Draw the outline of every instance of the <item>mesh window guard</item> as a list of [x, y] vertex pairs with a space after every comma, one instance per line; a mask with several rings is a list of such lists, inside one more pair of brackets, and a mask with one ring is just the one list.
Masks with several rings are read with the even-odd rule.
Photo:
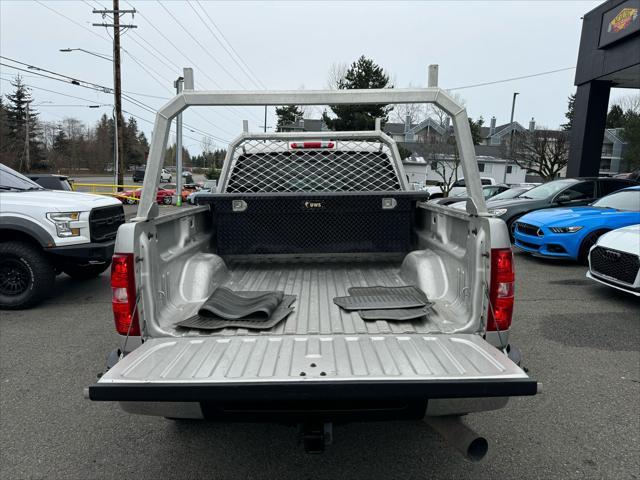
[[232, 160], [232, 167], [226, 189], [227, 193], [305, 192], [376, 191], [398, 191], [402, 189], [392, 163], [392, 155], [388, 147], [379, 141], [355, 140], [339, 140], [335, 149], [290, 150], [288, 140], [247, 140], [236, 148]]

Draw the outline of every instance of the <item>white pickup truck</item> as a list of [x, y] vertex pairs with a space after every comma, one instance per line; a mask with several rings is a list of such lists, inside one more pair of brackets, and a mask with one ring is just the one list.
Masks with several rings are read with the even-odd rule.
[[31, 307], [51, 293], [56, 274], [63, 272], [77, 279], [87, 279], [97, 276], [108, 268], [113, 254], [117, 229], [125, 220], [122, 204], [118, 200], [108, 197], [76, 192], [46, 189], [12, 169], [0, 164], [0, 309], [15, 309]]
[[[158, 112], [137, 218], [119, 228], [112, 268], [113, 309], [117, 331], [123, 336], [123, 345], [111, 358], [108, 370], [84, 394], [93, 401], [117, 401], [126, 412], [168, 417], [224, 420], [287, 421], [300, 424], [307, 451], [321, 451], [330, 439], [333, 421], [424, 418], [469, 458], [478, 461], [487, 451], [487, 441], [460, 422], [460, 415], [504, 407], [511, 396], [535, 395], [539, 385], [518, 366], [519, 355], [508, 339], [514, 304], [514, 271], [510, 241], [505, 223], [487, 214], [465, 110], [440, 88], [415, 89], [281, 92], [196, 92], [186, 79], [186, 89]], [[160, 175], [171, 119], [189, 106], [386, 104], [431, 102], [453, 115], [469, 196], [467, 212], [424, 203], [426, 195], [409, 189], [395, 142], [381, 131], [300, 133], [243, 133], [229, 145], [218, 192], [198, 197], [199, 206], [160, 216], [153, 202]], [[287, 319], [266, 330], [231, 327], [207, 332], [177, 325], [195, 314], [211, 293], [223, 286], [238, 291], [280, 290], [298, 296]], [[418, 319], [364, 321], [357, 313], [341, 310], [332, 300], [355, 286], [416, 286], [433, 302], [426, 317]]]

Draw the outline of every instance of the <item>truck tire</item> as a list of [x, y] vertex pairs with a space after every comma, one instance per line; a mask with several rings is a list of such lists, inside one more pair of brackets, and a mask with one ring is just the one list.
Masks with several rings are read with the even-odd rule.
[[76, 265], [64, 265], [63, 271], [69, 276], [74, 279], [83, 280], [91, 279], [97, 277], [110, 267], [111, 262], [107, 262], [102, 264]]
[[16, 241], [0, 243], [0, 309], [22, 309], [31, 307], [40, 301], [51, 291], [55, 278], [55, 271], [53, 266], [39, 248], [28, 243]]

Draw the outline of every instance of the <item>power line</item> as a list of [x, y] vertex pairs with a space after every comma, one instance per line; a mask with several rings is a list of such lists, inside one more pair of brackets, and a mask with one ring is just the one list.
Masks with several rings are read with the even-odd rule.
[[[137, 11], [138, 16], [143, 19], [150, 26], [166, 41], [177, 51], [180, 56], [186, 59], [189, 63], [195, 67], [197, 63], [184, 53], [184, 51], [177, 47], [174, 42], [170, 39], [151, 21], [141, 12]], [[222, 86], [204, 71], [201, 71], [202, 75], [215, 87], [222, 90]], [[224, 109], [232, 113], [240, 118], [243, 118], [242, 114], [237, 110], [226, 105]], [[175, 63], [170, 61], [167, 56], [161, 53], [162, 57], [175, 66]], [[249, 111], [249, 114], [254, 117], [254, 119], [259, 120], [253, 113]], [[219, 115], [224, 117], [219, 111], [215, 110], [214, 112]], [[131, 8], [134, 8], [129, 1], [128, 3]], [[232, 121], [227, 116], [226, 121]], [[138, 37], [143, 38], [139, 33], [137, 33]], [[150, 43], [145, 40], [147, 44], [151, 45]], [[200, 114], [195, 114], [203, 118]], [[160, 52], [154, 47], [156, 51]], [[212, 123], [206, 120], [208, 123]]]
[[571, 70], [577, 68], [574, 66], [572, 67], [567, 67], [559, 69], [548, 71], [527, 75], [500, 80], [475, 84], [447, 89], [448, 90], [458, 90], [479, 87], [519, 80], [524, 79], [547, 75], [564, 71]]
[[[1, 65], [21, 71], [34, 73], [36, 75], [53, 80], [59, 81], [64, 83], [68, 83], [102, 93], [112, 93], [113, 89], [101, 85], [83, 81], [69, 76], [48, 70], [43, 69], [27, 63], [9, 59], [10, 60], [29, 67], [34, 70], [29, 70], [2, 63]], [[131, 103], [133, 103], [140, 108], [142, 108], [155, 115], [158, 110], [127, 94], [123, 94], [122, 97]], [[220, 141], [229, 142], [228, 140], [216, 136], [185, 123], [184, 126], [198, 133], [215, 138]], [[41, 71], [45, 71], [62, 78], [53, 77], [45, 74], [39, 73]], [[225, 131], [218, 126], [211, 124], [216, 128], [222, 131]], [[233, 136], [234, 135], [226, 130], [225, 133]], [[0, 58], [8, 58], [6, 57], [0, 56]], [[64, 79], [72, 80], [69, 81]]]
[[[267, 89], [254, 74], [252, 77], [252, 73], [247, 65], [246, 69], [235, 57], [222, 41], [218, 37], [209, 24], [205, 21], [201, 15], [196, 9], [191, 2], [187, 2], [191, 8], [203, 24], [209, 31], [215, 39], [225, 51], [234, 62], [253, 84], [260, 88]], [[208, 15], [206, 11], [204, 12], [212, 23], [214, 23], [212, 19]], [[236, 53], [241, 62], [246, 64], [238, 54]], [[201, 8], [203, 7], [198, 3]]]
[[171, 14], [171, 13], [164, 4], [157, 0], [156, 1], [168, 15], [172, 18], [174, 22], [178, 24], [183, 31], [192, 38], [192, 39], [214, 62], [221, 69], [232, 79], [241, 86], [241, 88], [246, 90], [246, 88], [241, 81], [221, 64], [200, 42], [177, 18], [176, 16]]
[[80, 27], [86, 30], [96, 36], [109, 42], [111, 41], [107, 38], [99, 34], [93, 30], [79, 23], [67, 16], [51, 8], [41, 1], [39, 0], [33, 0], [37, 3], [46, 8], [57, 15], [62, 17]]
[[[85, 101], [92, 102], [93, 100], [64, 93], [40, 87], [25, 84], [25, 86], [32, 89], [44, 91], [50, 93], [56, 94], [61, 96], [75, 99]], [[132, 116], [137, 119], [148, 123], [152, 125], [155, 123], [148, 119], [132, 113], [128, 111], [124, 110], [122, 111], [127, 114]], [[209, 134], [205, 132], [202, 132], [207, 136], [224, 143], [229, 143], [229, 141], [220, 138]], [[183, 135], [192, 140], [197, 141], [201, 141], [198, 139], [187, 135]], [[0, 78], [0, 80], [11, 83], [11, 80], [4, 78]], [[201, 133], [201, 132], [197, 132], [191, 129], [189, 129], [195, 133]], [[112, 104], [102, 105], [105, 106], [113, 106]], [[58, 116], [50, 112], [48, 112], [55, 116]]]
[[[51, 8], [39, 0], [33, 0], [37, 3], [46, 8], [57, 15], [63, 18], [77, 26], [87, 31], [101, 39], [111, 43], [110, 39], [99, 34], [95, 31], [81, 24], [69, 17]], [[170, 42], [163, 33], [159, 30], [151, 23], [147, 21], [151, 26], [155, 29], [166, 39]], [[228, 107], [226, 107], [228, 110], [237, 115], [239, 115], [237, 112]], [[210, 122], [205, 119], [206, 122], [217, 128], [221, 128]], [[130, 53], [125, 51], [133, 60], [133, 57]], [[191, 62], [191, 63], [195, 65], [195, 62]], [[114, 90], [110, 89], [111, 93]], [[219, 115], [221, 113], [216, 111]], [[204, 119], [200, 114], [199, 116]], [[218, 84], [218, 88], [222, 88], [219, 86]], [[175, 45], [171, 44], [176, 48]], [[140, 14], [140, 16], [145, 17]], [[148, 94], [144, 96], [149, 96]], [[160, 96], [156, 98], [161, 98]]]

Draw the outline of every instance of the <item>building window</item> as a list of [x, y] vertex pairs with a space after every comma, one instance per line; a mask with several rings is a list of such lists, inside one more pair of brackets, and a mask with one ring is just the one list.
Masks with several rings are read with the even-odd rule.
[[511, 174], [513, 171], [513, 167], [511, 166], [507, 166], [506, 168], [506, 172], [507, 174]]
[[478, 168], [479, 172], [485, 172], [485, 164], [483, 163], [478, 163]]
[[430, 166], [431, 170], [436, 171], [438, 168], [438, 162], [434, 161], [430, 163]]
[[501, 143], [501, 139], [497, 136], [493, 136], [492, 138], [491, 136], [490, 144], [493, 145], [500, 145]]

